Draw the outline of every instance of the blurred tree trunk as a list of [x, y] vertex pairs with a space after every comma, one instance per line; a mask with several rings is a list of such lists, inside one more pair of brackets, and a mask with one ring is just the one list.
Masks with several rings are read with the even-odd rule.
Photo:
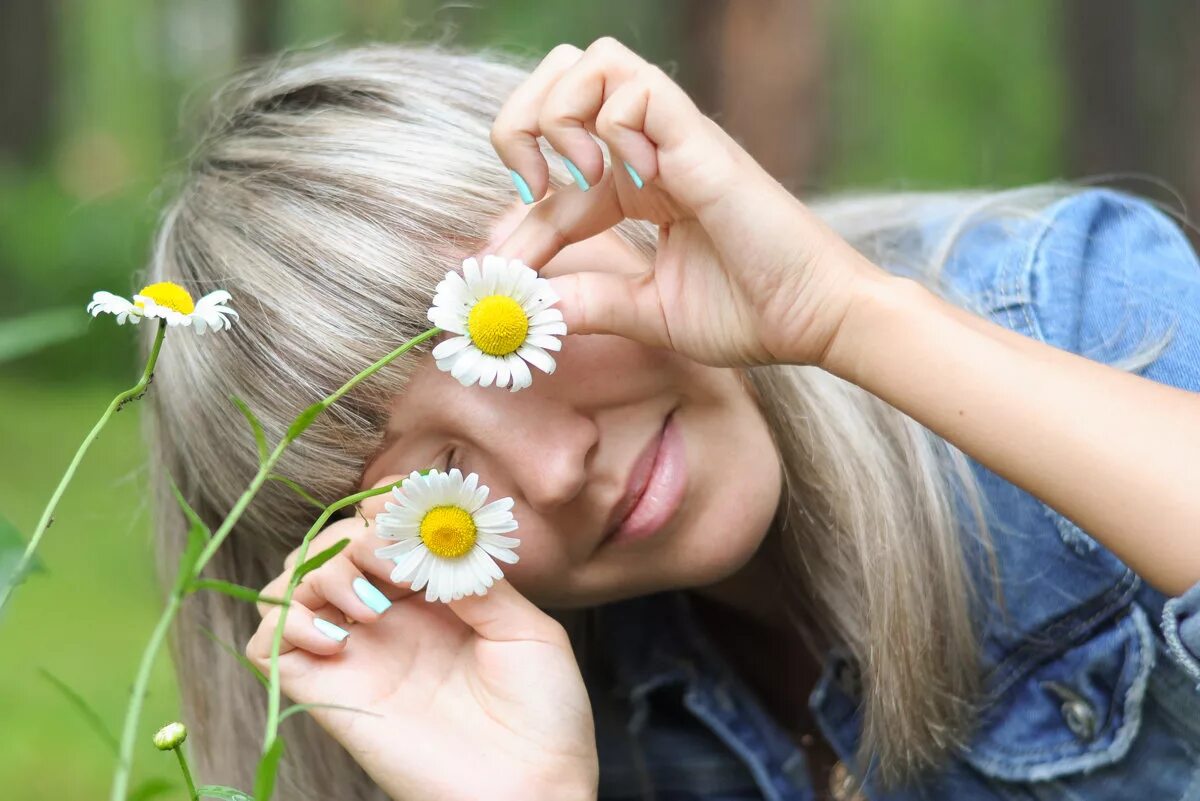
[[49, 140], [53, 131], [54, 91], [57, 64], [56, 13], [57, 5], [47, 0], [0, 0], [0, 160], [32, 161], [49, 150]]
[[261, 56], [270, 54], [279, 47], [279, 29], [284, 0], [241, 0], [242, 32], [243, 30], [241, 54], [247, 56]]
[[[1133, 190], [1174, 203], [1178, 192], [1193, 223], [1200, 219], [1200, 60], [1193, 40], [1200, 29], [1200, 0], [1162, 0], [1138, 5], [1121, 0], [1070, 0], [1064, 5], [1063, 36], [1070, 105], [1066, 133], [1066, 155], [1071, 175], [1083, 177], [1121, 173]], [[1154, 191], [1153, 183], [1163, 183], [1169, 192]], [[1193, 244], [1200, 244], [1200, 236], [1191, 229]]]
[[719, 122], [736, 139], [778, 180], [793, 191], [817, 179], [825, 119], [824, 50], [826, 35], [825, 0], [704, 0], [684, 3], [687, 73], [690, 79], [686, 87], [703, 110]]

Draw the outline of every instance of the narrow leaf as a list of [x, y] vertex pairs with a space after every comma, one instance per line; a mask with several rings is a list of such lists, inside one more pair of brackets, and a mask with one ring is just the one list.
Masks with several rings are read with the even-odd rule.
[[269, 688], [270, 684], [269, 680], [256, 665], [247, 658], [243, 653], [239, 651], [231, 645], [225, 642], [209, 629], [205, 627], [201, 627], [202, 631], [214, 642], [233, 657], [253, 674], [263, 686]]
[[57, 689], [76, 710], [93, 731], [105, 742], [115, 756], [119, 751], [118, 741], [108, 728], [100, 714], [76, 691], [60, 679], [44, 668], [39, 667], [38, 671], [45, 679]]
[[171, 488], [179, 506], [183, 512], [191, 527], [196, 529], [205, 535], [206, 539], [212, 536], [209, 528], [194, 510], [183, 496], [173, 480], [171, 482]]
[[250, 424], [258, 451], [260, 464], [264, 463], [268, 456], [269, 450], [264, 430], [260, 422], [246, 403], [238, 397], [231, 394], [230, 398]]
[[280, 714], [280, 723], [294, 714], [305, 712], [318, 708], [330, 709], [354, 712], [376, 717], [383, 717], [382, 715], [364, 709], [353, 707], [332, 704], [316, 703], [297, 703], [290, 706]]
[[144, 780], [128, 795], [128, 801], [150, 801], [154, 798], [160, 797], [177, 789], [177, 784], [160, 777]]
[[295, 584], [299, 584], [303, 577], [325, 564], [348, 546], [350, 542], [349, 538], [344, 538], [297, 567], [292, 580]]
[[305, 409], [293, 422], [288, 429], [286, 435], [288, 439], [293, 439], [297, 437], [312, 424], [315, 419], [324, 411], [326, 407], [324, 401], [320, 401]]
[[270, 801], [274, 789], [278, 767], [284, 748], [284, 739], [276, 738], [269, 749], [261, 758], [256, 776], [254, 797], [259, 801]]
[[197, 792], [200, 798], [213, 798], [222, 801], [256, 801], [253, 797], [248, 794], [234, 788], [223, 786], [210, 785], [197, 788]]
[[276, 481], [283, 484], [291, 489], [302, 498], [319, 509], [324, 510], [325, 504], [311, 494], [295, 481], [279, 474], [272, 473], [268, 475], [268, 479]]
[[40, 560], [35, 553], [23, 575], [17, 575], [17, 568], [23, 556], [27, 543], [15, 526], [8, 521], [4, 516], [0, 514], [0, 590], [5, 590], [22, 582], [29, 573], [44, 571]]
[[0, 363], [6, 362], [32, 354], [46, 347], [81, 335], [87, 329], [88, 317], [77, 307], [39, 310], [21, 317], [0, 321]]
[[262, 595], [257, 591], [251, 588], [218, 579], [201, 579], [192, 583], [192, 590], [213, 590], [243, 600], [253, 603], [259, 602], [277, 605], [285, 605], [285, 600]]

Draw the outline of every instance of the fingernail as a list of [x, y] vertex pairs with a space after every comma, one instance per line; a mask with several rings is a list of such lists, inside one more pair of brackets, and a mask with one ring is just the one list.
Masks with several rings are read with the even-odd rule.
[[564, 156], [562, 159], [568, 171], [572, 176], [575, 182], [580, 189], [586, 192], [590, 187], [590, 185], [577, 167], [570, 159]]
[[641, 177], [635, 169], [627, 162], [623, 162], [624, 166], [631, 178], [635, 186], [639, 189], [643, 188], [644, 183]]
[[510, 174], [514, 184], [522, 200], [525, 204], [532, 204], [534, 199], [528, 185], [522, 177], [514, 170], [510, 170]]
[[392, 604], [376, 587], [362, 577], [357, 577], [352, 584], [353, 589], [362, 602], [378, 614], [385, 612]]
[[348, 631], [330, 622], [320, 618], [314, 618], [313, 623], [315, 628], [327, 637], [338, 642], [345, 640], [349, 635]]

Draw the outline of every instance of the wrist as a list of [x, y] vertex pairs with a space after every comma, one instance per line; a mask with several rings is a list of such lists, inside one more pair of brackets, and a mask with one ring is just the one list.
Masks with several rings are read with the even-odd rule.
[[853, 283], [853, 289], [843, 315], [817, 365], [838, 377], [860, 386], [870, 374], [872, 356], [888, 349], [884, 346], [900, 332], [907, 330], [910, 321], [922, 314], [922, 309], [932, 296], [928, 289], [913, 279], [893, 275], [871, 265], [871, 269], [862, 270]]

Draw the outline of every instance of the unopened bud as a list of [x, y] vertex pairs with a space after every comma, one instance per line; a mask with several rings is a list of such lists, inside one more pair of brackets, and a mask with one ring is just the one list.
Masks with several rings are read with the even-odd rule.
[[161, 728], [154, 736], [154, 744], [157, 749], [165, 751], [174, 749], [181, 745], [186, 739], [187, 735], [187, 730], [183, 723], [177, 722], [172, 722]]

